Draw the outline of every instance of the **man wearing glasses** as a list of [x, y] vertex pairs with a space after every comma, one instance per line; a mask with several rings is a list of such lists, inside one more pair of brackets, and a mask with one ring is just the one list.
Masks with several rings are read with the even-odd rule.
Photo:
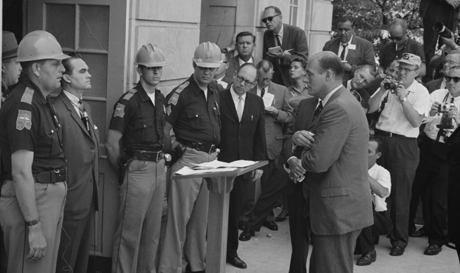
[[[264, 100], [265, 108], [265, 130], [266, 146], [269, 164], [263, 167], [263, 175], [261, 179], [261, 194], [253, 208], [248, 223], [239, 238], [242, 241], [248, 241], [263, 225], [272, 230], [278, 230], [278, 226], [273, 220], [273, 208], [282, 193], [282, 189], [287, 181], [287, 175], [283, 169], [284, 160], [278, 160], [280, 156], [284, 138], [283, 133], [283, 126], [293, 120], [293, 110], [288, 102], [292, 96], [286, 87], [277, 84], [272, 82], [274, 71], [273, 65], [267, 60], [263, 60], [257, 65], [258, 75], [257, 86], [251, 90]], [[270, 215], [270, 218], [266, 217]]]
[[417, 77], [421, 77], [425, 75], [426, 68], [425, 63], [425, 57], [422, 45], [416, 41], [412, 39], [407, 36], [407, 22], [402, 19], [396, 19], [391, 23], [389, 31], [390, 34], [389, 38], [391, 41], [384, 46], [380, 52], [379, 59], [380, 63], [379, 70], [379, 74], [384, 77], [384, 72], [387, 67], [391, 64], [391, 62], [397, 59], [401, 59], [404, 53], [411, 53], [420, 57], [421, 59], [421, 64], [419, 68]]
[[302, 56], [303, 58], [308, 59], [308, 48], [306, 36], [304, 30], [294, 26], [282, 23], [282, 14], [280, 8], [273, 6], [269, 6], [265, 8], [262, 17], [262, 21], [268, 29], [264, 32], [263, 45], [263, 59], [266, 59], [273, 63], [274, 69], [273, 82], [286, 86], [291, 86], [291, 80], [289, 74], [290, 65], [293, 54], [294, 55]]
[[419, 73], [422, 62], [419, 56], [409, 53], [404, 53], [399, 61], [397, 81], [398, 85], [393, 89], [389, 90], [385, 88], [387, 81], [382, 81], [381, 88], [369, 99], [369, 114], [377, 111], [381, 113], [376, 125], [375, 134], [383, 143], [382, 156], [379, 163], [391, 173], [392, 186], [388, 210], [394, 227], [390, 235], [392, 247], [390, 255], [399, 256], [403, 254], [408, 242], [408, 232], [409, 208], [412, 184], [415, 176], [415, 172], [419, 162], [419, 149], [417, 145], [417, 138], [419, 134], [419, 128], [425, 115], [429, 110], [430, 101], [429, 94], [426, 88], [415, 80]]

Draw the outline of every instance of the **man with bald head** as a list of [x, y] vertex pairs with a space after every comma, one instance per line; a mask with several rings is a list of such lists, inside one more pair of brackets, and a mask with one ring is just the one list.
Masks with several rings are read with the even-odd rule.
[[[288, 159], [291, 170], [297, 177], [306, 176], [304, 187], [304, 193], [309, 192], [310, 204], [311, 230], [314, 236], [313, 243], [313, 250], [310, 262], [310, 272], [353, 272], [353, 254], [357, 238], [362, 228], [372, 225], [373, 221], [371, 198], [371, 192], [368, 185], [367, 144], [369, 133], [366, 117], [358, 102], [342, 84], [343, 76], [343, 70], [340, 59], [337, 55], [331, 52], [320, 52], [310, 57], [307, 66], [307, 84], [309, 94], [319, 99], [313, 118], [315, 122], [308, 128], [295, 132], [292, 138], [293, 144], [304, 148], [300, 159], [293, 157]], [[300, 120], [306, 116], [299, 116]]]
[[391, 24], [389, 30], [389, 38], [391, 42], [387, 43], [380, 52], [379, 59], [380, 63], [379, 70], [379, 74], [383, 76], [386, 68], [396, 59], [400, 59], [404, 53], [411, 53], [416, 55], [420, 57], [422, 62], [419, 70], [418, 77], [424, 76], [426, 72], [425, 57], [424, 51], [422, 45], [416, 41], [408, 37], [407, 32], [408, 25], [406, 21], [402, 19], [395, 19]]

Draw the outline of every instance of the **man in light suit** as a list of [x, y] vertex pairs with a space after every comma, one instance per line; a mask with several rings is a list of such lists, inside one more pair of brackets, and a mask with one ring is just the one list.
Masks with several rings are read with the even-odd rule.
[[343, 17], [339, 19], [337, 27], [338, 37], [327, 42], [323, 47], [323, 51], [331, 51], [341, 58], [342, 64], [344, 71], [344, 82], [352, 78], [355, 72], [360, 67], [358, 66], [367, 65], [376, 66], [374, 50], [372, 44], [366, 40], [354, 35], [354, 23], [352, 18], [348, 17]]
[[[372, 225], [373, 221], [371, 198], [368, 188], [367, 159], [367, 145], [369, 133], [366, 117], [359, 104], [349, 91], [342, 86], [343, 70], [340, 59], [337, 55], [331, 52], [321, 52], [314, 55], [309, 59], [307, 67], [307, 81], [309, 94], [320, 99], [319, 113], [311, 127], [295, 133], [292, 139], [293, 144], [305, 147], [302, 153], [301, 159], [291, 158], [297, 165], [302, 167], [307, 173], [305, 187], [308, 191], [310, 200], [310, 206], [311, 228], [314, 235], [312, 256], [310, 263], [310, 272], [314, 273], [343, 272], [353, 272], [353, 252], [356, 244], [356, 240], [362, 228]], [[293, 171], [298, 178], [302, 173], [298, 169]]]
[[[272, 6], [265, 7], [263, 14], [262, 21], [268, 29], [264, 32], [263, 45], [263, 59], [266, 59], [273, 63], [274, 69], [273, 81], [278, 84], [283, 85], [287, 87], [291, 85], [291, 79], [289, 73], [290, 65], [293, 55], [298, 55], [308, 60], [308, 46], [305, 31], [298, 27], [286, 24], [283, 24], [281, 11], [278, 7]], [[269, 49], [278, 46], [282, 49], [278, 51], [270, 51]]]
[[229, 78], [234, 78], [235, 74], [243, 64], [247, 63], [251, 63], [257, 65], [260, 60], [257, 58], [253, 57], [253, 53], [256, 43], [256, 39], [255, 35], [248, 31], [244, 31], [237, 34], [235, 40], [235, 49], [238, 53], [238, 55], [233, 57], [229, 60], [229, 65], [225, 75]]
[[[258, 161], [266, 159], [264, 104], [261, 98], [249, 91], [256, 85], [257, 73], [256, 67], [252, 64], [244, 64], [238, 71], [233, 85], [220, 93], [221, 121], [222, 126], [221, 131], [221, 142], [219, 146], [221, 150], [218, 159], [225, 162], [230, 162], [241, 159]], [[234, 182], [233, 188], [230, 195], [227, 251], [227, 262], [238, 268], [247, 268], [246, 263], [238, 257], [237, 251], [238, 247], [238, 221], [240, 214], [242, 202], [246, 193], [246, 185], [262, 176], [262, 170], [256, 170], [251, 180], [249, 174], [237, 177]]]
[[281, 152], [284, 138], [283, 131], [284, 126], [293, 120], [293, 110], [288, 102], [292, 95], [286, 87], [271, 82], [274, 72], [273, 65], [267, 60], [263, 60], [257, 65], [258, 73], [258, 85], [251, 91], [266, 100], [270, 96], [274, 97], [270, 106], [265, 105], [265, 130], [266, 146], [269, 162], [263, 169], [264, 173], [261, 179], [261, 194], [254, 206], [250, 215], [247, 226], [240, 235], [240, 240], [245, 241], [249, 240], [263, 225], [272, 230], [278, 230], [277, 224], [271, 219], [266, 219], [269, 214], [273, 218], [273, 207], [281, 196], [284, 187], [287, 181], [287, 175], [282, 166], [283, 162], [279, 164], [279, 159]]
[[91, 229], [94, 224], [95, 212], [97, 208], [98, 154], [99, 140], [98, 131], [92, 119], [90, 106], [86, 102], [82, 102], [82, 97], [85, 92], [91, 89], [91, 77], [87, 64], [77, 55], [63, 61], [63, 65], [66, 70], [61, 81], [62, 90], [53, 103], [62, 128], [62, 143], [65, 157], [67, 161], [67, 180], [68, 186], [66, 202], [64, 210], [64, 219], [62, 228], [56, 272], [67, 272], [82, 273], [87, 272], [91, 238]]

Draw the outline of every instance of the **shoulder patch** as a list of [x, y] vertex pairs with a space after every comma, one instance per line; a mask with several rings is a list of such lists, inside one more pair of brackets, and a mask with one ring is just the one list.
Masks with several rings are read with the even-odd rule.
[[134, 88], [130, 90], [124, 95], [123, 99], [124, 99], [129, 101], [137, 91], [138, 90]]
[[22, 130], [25, 128], [28, 130], [30, 130], [32, 125], [32, 115], [31, 111], [25, 110], [18, 110], [18, 116], [16, 122], [16, 129], [21, 131]]
[[28, 104], [32, 104], [33, 94], [34, 96], [34, 90], [28, 87], [27, 86], [24, 92], [22, 97], [21, 98], [21, 102], [27, 103]]
[[188, 81], [186, 81], [180, 85], [174, 90], [173, 89], [174, 94], [171, 97], [168, 102], [168, 104], [176, 105], [179, 98], [180, 93], [188, 86], [190, 82]]
[[123, 118], [125, 114], [125, 105], [121, 104], [122, 103], [117, 103], [114, 113], [113, 118], [118, 117]]

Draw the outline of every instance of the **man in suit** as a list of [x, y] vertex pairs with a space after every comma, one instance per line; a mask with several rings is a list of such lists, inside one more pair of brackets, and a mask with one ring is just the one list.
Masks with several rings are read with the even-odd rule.
[[[265, 104], [271, 102], [264, 102], [265, 106], [265, 130], [266, 146], [269, 162], [263, 169], [264, 173], [261, 179], [261, 194], [254, 206], [251, 213], [246, 227], [241, 234], [239, 238], [243, 241], [249, 240], [263, 225], [272, 230], [278, 230], [278, 226], [273, 220], [273, 207], [281, 196], [284, 187], [287, 181], [287, 175], [282, 166], [284, 159], [280, 164], [279, 159], [281, 152], [284, 138], [283, 133], [283, 127], [293, 120], [293, 111], [288, 102], [292, 96], [286, 87], [276, 84], [271, 81], [275, 70], [269, 60], [263, 60], [257, 65], [258, 75], [258, 85], [251, 91], [268, 101], [268, 97], [273, 97], [271, 105]], [[269, 214], [271, 219], [266, 219]]]
[[94, 223], [95, 213], [97, 207], [98, 155], [99, 142], [97, 129], [93, 121], [90, 106], [82, 100], [83, 93], [91, 89], [91, 77], [87, 64], [77, 55], [63, 61], [65, 70], [61, 82], [62, 90], [54, 102], [54, 106], [61, 124], [62, 132], [62, 143], [65, 156], [68, 165], [67, 174], [68, 187], [58, 258], [56, 272], [87, 272], [91, 238], [91, 229]]
[[210, 83], [219, 91], [222, 91], [228, 88], [229, 86], [233, 81], [232, 77], [227, 76], [226, 73], [229, 67], [229, 60], [227, 54], [221, 54], [222, 56], [222, 63], [218, 69], [214, 77], [214, 81]]
[[[256, 84], [257, 74], [256, 67], [252, 64], [244, 64], [240, 68], [235, 76], [236, 79], [233, 85], [220, 93], [221, 121], [222, 126], [221, 131], [221, 138], [219, 160], [226, 162], [230, 162], [241, 159], [258, 161], [266, 159], [264, 108], [262, 99], [256, 95], [248, 91]], [[256, 170], [254, 177], [249, 177], [249, 175], [238, 176], [234, 182], [233, 188], [230, 194], [227, 251], [227, 262], [238, 268], [247, 268], [246, 263], [238, 257], [237, 251], [238, 247], [238, 221], [240, 214], [242, 202], [246, 192], [246, 185], [262, 176], [262, 170]]]
[[344, 82], [347, 81], [353, 77], [356, 70], [363, 65], [367, 65], [376, 66], [373, 46], [370, 42], [355, 35], [354, 34], [354, 20], [350, 17], [343, 17], [339, 19], [337, 27], [338, 37], [325, 43], [322, 51], [332, 51], [340, 57], [344, 71]]
[[[301, 56], [308, 60], [308, 48], [306, 36], [304, 30], [292, 25], [283, 24], [281, 10], [277, 7], [273, 6], [269, 6], [264, 9], [262, 21], [268, 29], [264, 32], [263, 45], [263, 59], [269, 60], [274, 66], [274, 70], [273, 81], [278, 84], [283, 85], [287, 87], [291, 85], [291, 79], [289, 73], [290, 65], [293, 55]], [[279, 46], [282, 49], [278, 51], [272, 51], [268, 49]]]
[[310, 58], [307, 67], [307, 81], [309, 93], [320, 99], [317, 121], [305, 130], [296, 132], [292, 139], [293, 144], [305, 147], [300, 160], [295, 158], [289, 159], [297, 161], [295, 165], [301, 165], [307, 172], [307, 182], [303, 186], [309, 189], [311, 226], [314, 235], [312, 256], [310, 263], [310, 272], [314, 273], [341, 272], [353, 272], [353, 252], [356, 244], [356, 240], [362, 228], [372, 225], [373, 221], [371, 201], [371, 196], [368, 189], [367, 154], [369, 131], [365, 115], [356, 99], [342, 86], [343, 72], [340, 58], [332, 52], [320, 52]]
[[231, 79], [233, 78], [235, 74], [243, 64], [247, 63], [251, 63], [257, 65], [260, 60], [257, 58], [253, 57], [253, 53], [256, 42], [256, 38], [254, 34], [248, 31], [244, 31], [237, 34], [235, 40], [235, 49], [239, 55], [232, 57], [229, 61], [229, 65], [226, 71], [226, 76]]

